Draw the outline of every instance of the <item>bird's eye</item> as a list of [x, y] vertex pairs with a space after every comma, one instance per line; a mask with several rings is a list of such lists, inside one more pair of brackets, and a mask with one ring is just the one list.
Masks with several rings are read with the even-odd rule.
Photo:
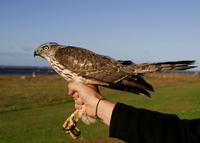
[[44, 50], [48, 50], [50, 48], [48, 46], [44, 46], [43, 49]]

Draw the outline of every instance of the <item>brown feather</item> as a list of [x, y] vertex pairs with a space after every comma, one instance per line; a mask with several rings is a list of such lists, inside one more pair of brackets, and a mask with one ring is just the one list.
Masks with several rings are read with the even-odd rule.
[[[153, 87], [148, 83], [144, 79], [142, 75], [148, 72], [153, 72], [173, 70], [183, 70], [195, 67], [190, 65], [194, 63], [194, 61], [182, 61], [170, 62], [154, 63], [136, 64], [129, 60], [125, 61], [120, 60], [118, 61], [107, 56], [97, 54], [89, 50], [77, 47], [70, 46], [60, 45], [56, 43], [47, 43], [42, 45], [37, 50], [36, 48], [35, 54], [40, 54], [40, 56], [48, 60], [48, 61], [57, 72], [65, 79], [69, 81], [79, 78], [79, 79], [88, 84], [95, 84], [105, 86], [110, 88], [132, 92], [138, 94], [143, 94], [148, 96], [150, 95], [149, 91], [153, 91]], [[49, 51], [45, 50], [47, 46]]]
[[142, 73], [155, 72], [159, 72], [173, 70], [184, 70], [196, 67], [194, 66], [190, 66], [196, 61], [174, 61], [172, 62], [166, 62], [156, 63], [152, 63], [136, 64], [138, 65], [133, 64], [128, 66], [128, 70], [132, 71], [132, 73]]

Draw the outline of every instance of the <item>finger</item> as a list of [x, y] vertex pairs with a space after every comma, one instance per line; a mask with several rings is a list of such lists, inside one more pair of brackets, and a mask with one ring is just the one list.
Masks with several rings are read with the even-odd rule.
[[94, 85], [88, 84], [87, 86], [91, 88], [97, 92], [100, 93], [100, 91], [98, 85]]
[[95, 90], [97, 89], [97, 86], [96, 85], [88, 84], [87, 85], [87, 86]]
[[75, 87], [74, 82], [69, 82], [68, 85], [68, 95], [73, 96], [74, 93], [77, 92], [77, 91]]
[[82, 109], [82, 105], [75, 104], [75, 109], [80, 110]]
[[68, 95], [73, 96], [74, 93], [76, 93], [76, 90], [75, 90], [68, 88]]
[[75, 100], [75, 104], [82, 105], [85, 103], [83, 101], [80, 97]]
[[75, 100], [79, 98], [78, 92], [74, 92], [72, 96], [73, 96]]

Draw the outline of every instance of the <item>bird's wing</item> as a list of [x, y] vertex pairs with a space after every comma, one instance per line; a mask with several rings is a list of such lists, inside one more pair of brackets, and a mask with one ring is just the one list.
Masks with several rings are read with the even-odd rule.
[[56, 51], [55, 58], [61, 65], [80, 76], [89, 79], [93, 80], [92, 79], [100, 81], [106, 83], [114, 83], [126, 77], [128, 74], [120, 70], [120, 67], [121, 63], [109, 57], [97, 54], [88, 50], [80, 48], [70, 46], [66, 46], [68, 47], [61, 48]]
[[144, 94], [149, 96], [150, 95], [148, 91], [148, 90], [153, 91], [153, 87], [145, 81], [141, 75], [135, 74], [133, 75], [122, 70], [120, 69], [124, 69], [124, 66], [126, 66], [134, 64], [133, 62], [129, 61], [117, 61], [109, 57], [97, 54], [92, 52], [85, 49], [73, 47], [67, 46], [69, 47], [62, 48], [57, 51], [56, 50], [55, 57], [56, 61], [61, 65], [81, 77], [88, 80], [87, 83], [92, 84], [99, 84], [110, 88], [132, 92], [138, 94]]

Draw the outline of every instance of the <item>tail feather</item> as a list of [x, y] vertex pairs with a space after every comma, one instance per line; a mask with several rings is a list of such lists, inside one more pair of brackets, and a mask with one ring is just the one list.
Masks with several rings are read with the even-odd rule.
[[191, 60], [192, 61], [176, 61], [168, 62], [152, 63], [149, 64], [147, 63], [134, 65], [130, 65], [129, 67], [129, 71], [130, 70], [134, 73], [139, 73], [156, 72], [164, 71], [175, 70], [184, 70], [194, 68], [197, 66], [192, 66], [192, 63], [193, 65], [195, 61]]
[[184, 70], [196, 67], [191, 65], [196, 61], [178, 61], [168, 62], [154, 63], [146, 64], [148, 63], [142, 64], [134, 64], [133, 62], [129, 61], [119, 61], [123, 66], [124, 64], [125, 71], [130, 74], [130, 75], [114, 83], [110, 83], [109, 86], [109, 88], [118, 89], [118, 90], [122, 90], [138, 94], [146, 95], [146, 96], [150, 97], [150, 91], [154, 91], [152, 85], [145, 81], [145, 80], [142, 75], [143, 75], [148, 72], [168, 71], [171, 70]]

